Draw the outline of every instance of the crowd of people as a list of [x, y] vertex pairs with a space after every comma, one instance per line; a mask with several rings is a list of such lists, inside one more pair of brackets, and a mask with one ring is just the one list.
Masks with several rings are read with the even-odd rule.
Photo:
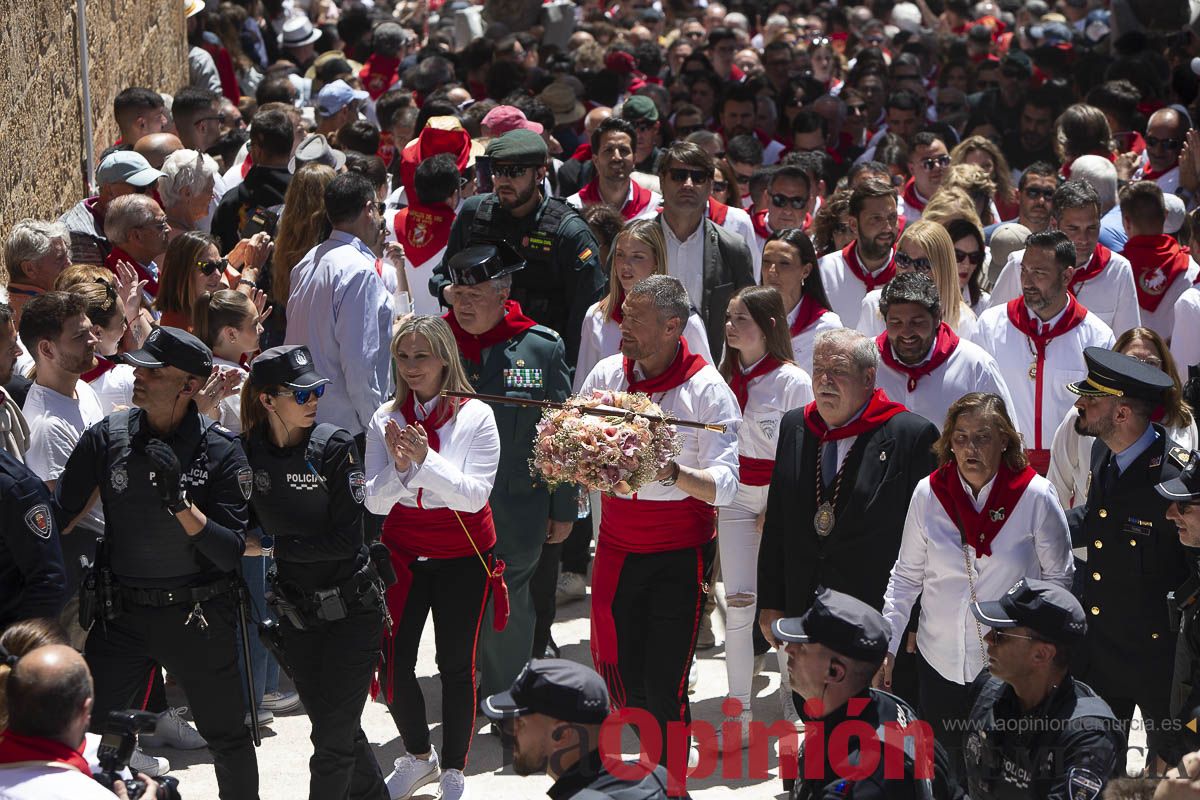
[[[690, 722], [697, 661], [723, 651], [728, 693], [716, 748], [737, 754], [767, 725], [775, 735], [867, 722], [899, 757], [870, 759], [861, 735], [841, 762], [829, 748], [780, 749], [780, 773], [792, 797], [1191, 797], [1200, 778], [1200, 509], [1200, 265], [1189, 251], [1200, 239], [1200, 39], [1161, 2], [907, 0], [846, 4], [615, 0], [592, 4], [448, 0], [185, 0], [189, 84], [125, 88], [111, 102], [119, 139], [99, 155], [93, 192], [55, 219], [22, 219], [6, 231], [0, 327], [0, 639], [8, 729], [0, 731], [0, 798], [104, 796], [78, 782], [95, 767], [96, 732], [123, 709], [150, 713], [128, 767], [148, 782], [170, 770], [162, 748], [209, 749], [222, 800], [260, 796], [259, 729], [301, 706], [311, 721], [310, 798], [398, 799], [436, 790], [446, 800], [472, 795], [469, 756], [481, 709], [512, 750], [518, 774], [550, 773], [554, 796], [680, 796], [706, 742], [671, 748], [673, 725]], [[677, 426], [678, 452], [636, 493], [547, 484], [531, 468], [543, 402], [606, 392], [646, 393]], [[608, 714], [648, 713], [637, 732], [658, 767], [624, 778], [599, 741]], [[590, 597], [590, 666], [561, 659], [551, 631], [559, 607]], [[406, 753], [381, 769], [359, 721], [369, 697], [387, 703]], [[442, 692], [437, 748], [415, 665], [430, 616]], [[753, 682], [776, 649], [779, 698], [754, 702]], [[1133, 725], [1145, 730], [1141, 778], [1127, 769]], [[883, 729], [920, 721], [932, 737], [894, 742]], [[189, 705], [171, 707], [166, 683], [180, 687]]]

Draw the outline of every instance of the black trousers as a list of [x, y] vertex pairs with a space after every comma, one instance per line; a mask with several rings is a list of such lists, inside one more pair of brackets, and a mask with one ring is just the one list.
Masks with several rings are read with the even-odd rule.
[[949, 757], [952, 771], [956, 778], [965, 786], [965, 764], [963, 746], [965, 722], [970, 712], [967, 685], [947, 680], [934, 669], [918, 651], [917, 656], [917, 675], [920, 716], [932, 726], [936, 741], [944, 747]]
[[360, 723], [375, 668], [378, 662], [383, 625], [381, 613], [376, 609], [360, 609], [344, 619], [299, 631], [285, 620], [280, 623], [283, 646], [295, 685], [312, 724], [310, 739], [315, 749], [310, 762], [310, 798], [336, 800], [387, 800], [388, 795], [379, 766]]
[[192, 604], [162, 607], [128, 606], [116, 620], [106, 623], [97, 622], [90, 632], [84, 654], [96, 685], [92, 728], [101, 731], [109, 711], [143, 707], [151, 674], [160, 665], [172, 673], [187, 696], [199, 733], [206, 739], [213, 759], [221, 800], [255, 800], [258, 796], [258, 772], [255, 752], [245, 721], [242, 681], [237, 668], [235, 606], [231, 594], [201, 604], [208, 625], [203, 631], [198, 623], [184, 624], [193, 608]]
[[572, 572], [586, 576], [591, 562], [591, 546], [593, 538], [593, 523], [591, 513], [586, 518], [577, 519], [568, 538], [563, 542], [561, 554], [562, 570], [566, 572]]
[[535, 613], [535, 625], [531, 658], [543, 658], [551, 637], [551, 628], [556, 616], [556, 600], [557, 582], [564, 543], [543, 545], [537, 568], [530, 582], [530, 590]]
[[[395, 620], [394, 650], [389, 663], [390, 710], [409, 754], [422, 754], [430, 751], [430, 738], [424, 699], [415, 672], [419, 642], [428, 615], [432, 610], [435, 636], [436, 660], [442, 686], [442, 710], [443, 738], [439, 760], [443, 769], [464, 769], [473, 732], [476, 709], [475, 684], [475, 655], [480, 626], [491, 622], [482, 620], [487, 593], [487, 579], [478, 557], [473, 554], [463, 558], [418, 560], [409, 565], [414, 576], [400, 619]], [[490, 549], [483, 557], [490, 558]]]

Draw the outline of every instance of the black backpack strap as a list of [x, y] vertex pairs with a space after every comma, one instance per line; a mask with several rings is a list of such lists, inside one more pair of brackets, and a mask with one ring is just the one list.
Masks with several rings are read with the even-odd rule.
[[329, 440], [340, 429], [337, 425], [330, 423], [322, 423], [315, 426], [306, 446], [305, 451], [305, 460], [307, 464], [322, 480], [322, 485], [325, 489], [324, 478], [325, 456]]
[[112, 413], [109, 417], [108, 427], [109, 431], [108, 444], [108, 466], [110, 470], [115, 466], [121, 464], [127, 459], [131, 449], [129, 427], [130, 415], [134, 413], [132, 409], [124, 409]]
[[560, 198], [552, 197], [548, 202], [538, 224], [538, 233], [552, 237], [556, 235], [559, 227], [569, 213], [576, 213], [572, 207]]

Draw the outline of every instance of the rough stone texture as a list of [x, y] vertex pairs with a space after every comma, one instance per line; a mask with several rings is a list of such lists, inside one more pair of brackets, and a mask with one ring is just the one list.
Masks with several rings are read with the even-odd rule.
[[[82, 89], [77, 41], [76, 4], [73, 0], [22, 0], [12, 14], [0, 15], [0, 96], [5, 97], [6, 112], [0, 119], [0, 159], [6, 178], [0, 200], [0, 236], [4, 236], [15, 221], [23, 217], [55, 218], [86, 193], [81, 105]], [[119, 135], [111, 113], [113, 97], [124, 87], [138, 84], [171, 94], [186, 81], [186, 42], [182, 3], [177, 0], [87, 0], [92, 110], [96, 157]]]

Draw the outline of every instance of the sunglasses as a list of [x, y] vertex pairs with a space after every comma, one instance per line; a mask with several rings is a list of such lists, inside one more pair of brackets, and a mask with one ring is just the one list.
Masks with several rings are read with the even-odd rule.
[[219, 113], [219, 114], [203, 117], [195, 120], [194, 124], [198, 125], [204, 122], [216, 120], [221, 124], [225, 124], [227, 119], [225, 113]]
[[223, 273], [229, 265], [228, 259], [223, 258], [213, 261], [197, 261], [197, 269], [205, 276], [210, 276], [219, 271]]
[[280, 397], [289, 395], [293, 396], [298, 405], [306, 405], [310, 398], [314, 397], [318, 399], [322, 397], [325, 391], [325, 385], [320, 385], [313, 389], [299, 390], [288, 390], [280, 392], [276, 392], [275, 395]]
[[713, 180], [712, 192], [726, 192], [729, 187], [728, 182], [724, 181]]
[[955, 248], [955, 254], [956, 262], [961, 262], [966, 261], [973, 265], [978, 266], [983, 262], [985, 254], [981, 251], [970, 253], [964, 252]]
[[1056, 190], [1044, 188], [1028, 187], [1022, 192], [1030, 199], [1037, 200], [1041, 199], [1047, 201], [1051, 201]]
[[376, 206], [377, 213], [381, 216], [385, 214], [387, 207], [384, 202], [376, 202], [375, 206]]
[[492, 170], [494, 177], [501, 177], [511, 179], [519, 178], [525, 175], [532, 167], [528, 165], [506, 164], [497, 165], [493, 163]]
[[992, 635], [998, 639], [1005, 638], [1022, 639], [1035, 642], [1046, 642], [1046, 640], [1035, 637], [1012, 633], [998, 629], [992, 628]]
[[941, 156], [925, 158], [921, 160], [922, 166], [927, 170], [932, 170], [939, 167], [944, 168], [950, 165], [951, 159], [949, 155], [941, 155]]
[[682, 184], [690, 177], [693, 184], [698, 186], [706, 183], [712, 180], [712, 174], [701, 169], [672, 168], [668, 170], [668, 174], [672, 181]]
[[1176, 138], [1162, 139], [1148, 135], [1143, 138], [1147, 147], [1155, 148], [1160, 147], [1170, 150], [1178, 150], [1182, 148], [1184, 140]]
[[866, 104], [854, 104], [846, 106], [847, 114], [850, 116], [858, 116], [866, 113]]
[[895, 261], [898, 266], [910, 271], [925, 273], [932, 273], [932, 265], [929, 257], [923, 257], [914, 259], [909, 256], [903, 251], [898, 250], [895, 255]]
[[643, 119], [632, 124], [637, 131], [644, 132], [653, 129], [657, 123], [657, 121], [652, 121]]
[[772, 204], [777, 207], [782, 208], [790, 207], [795, 210], [802, 210], [806, 208], [808, 204], [808, 198], [803, 196], [789, 196], [778, 193], [773, 193], [770, 197]]

